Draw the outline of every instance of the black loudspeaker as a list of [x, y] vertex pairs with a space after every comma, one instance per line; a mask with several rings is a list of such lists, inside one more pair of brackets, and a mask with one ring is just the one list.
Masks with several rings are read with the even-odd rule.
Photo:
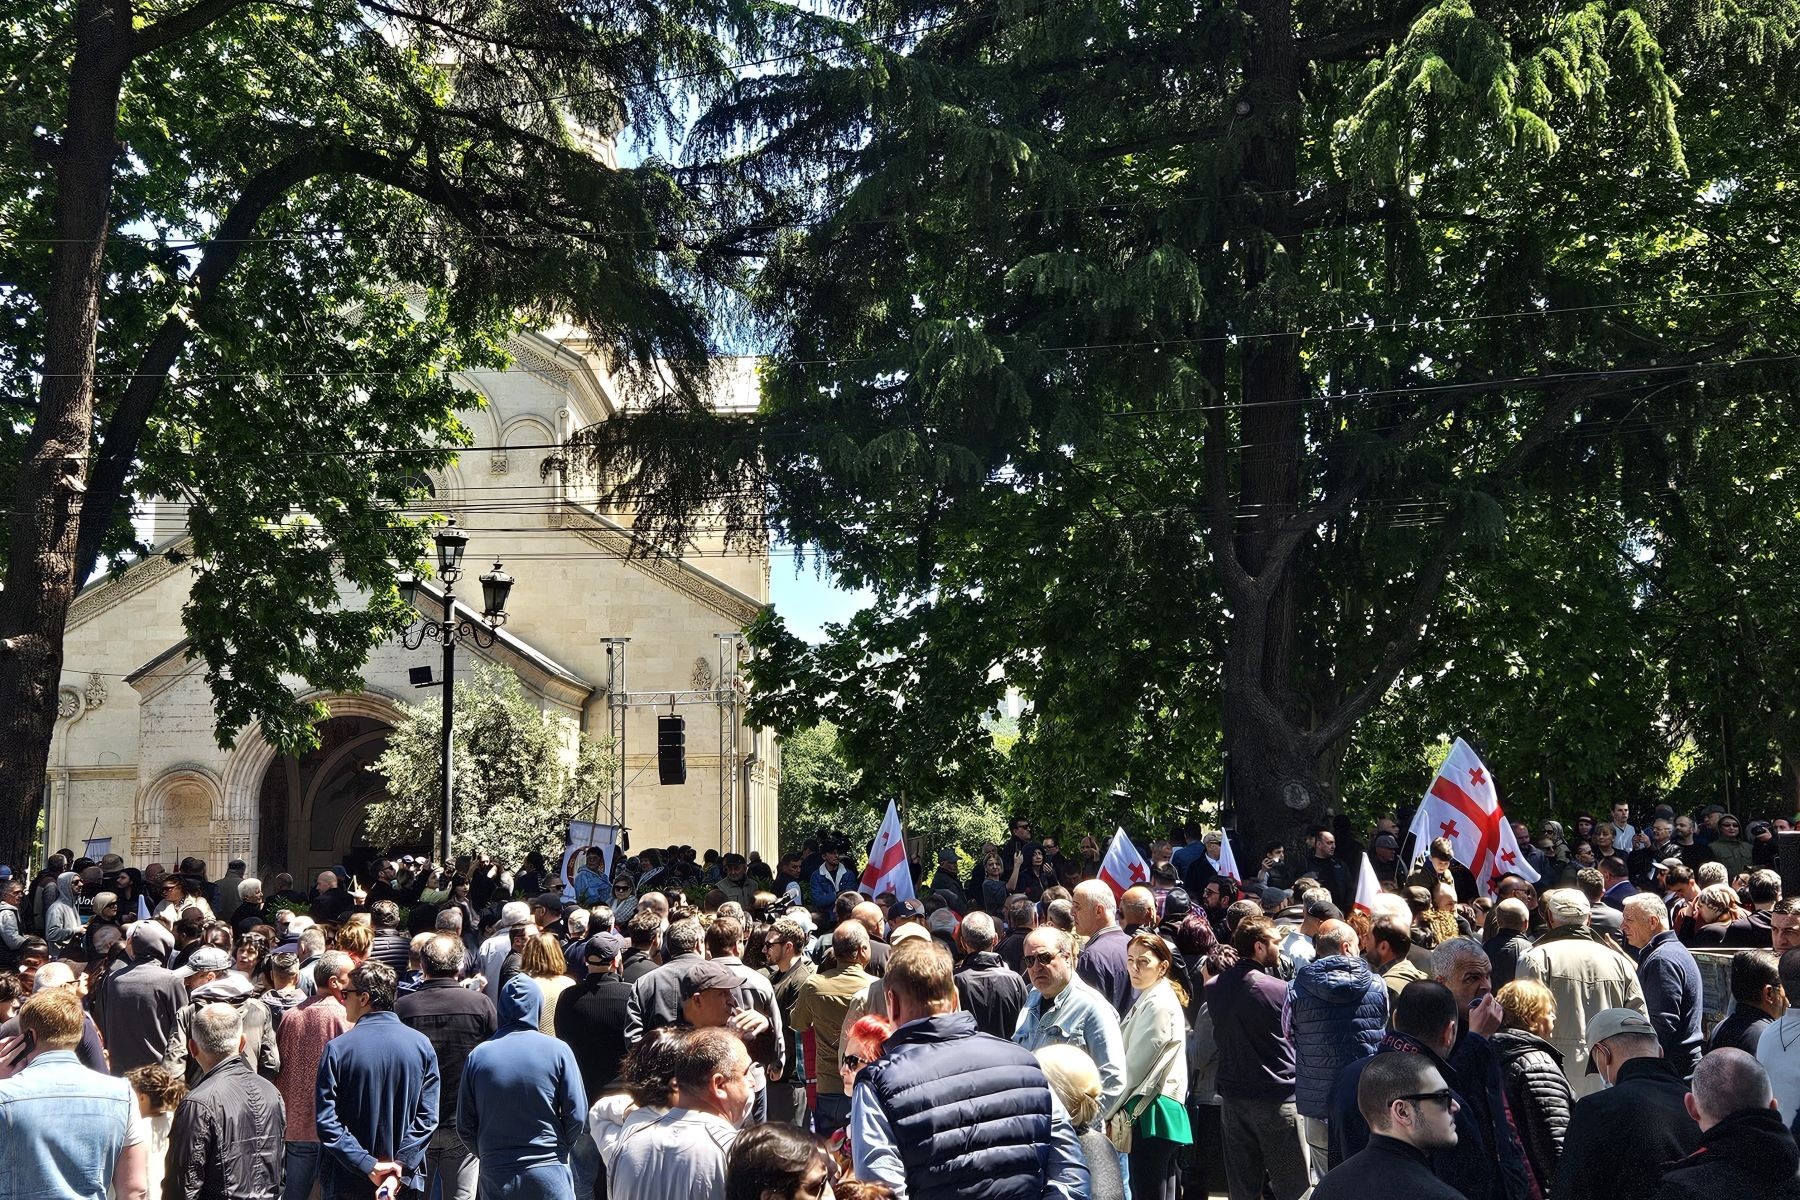
[[1777, 849], [1776, 866], [1782, 880], [1782, 891], [1784, 896], [1800, 895], [1800, 831], [1782, 831], [1776, 833]]
[[685, 718], [674, 715], [658, 717], [658, 758], [659, 780], [662, 785], [677, 785], [686, 783], [685, 742]]

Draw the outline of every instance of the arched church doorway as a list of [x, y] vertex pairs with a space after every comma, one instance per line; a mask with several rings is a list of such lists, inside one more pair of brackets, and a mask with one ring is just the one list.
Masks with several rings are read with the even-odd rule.
[[[368, 805], [385, 797], [384, 781], [372, 766], [386, 749], [391, 726], [376, 718], [358, 714], [331, 717], [319, 726], [320, 746], [300, 756], [277, 756], [266, 767], [260, 787], [261, 832], [260, 861], [266, 864], [280, 863], [294, 875], [298, 887], [304, 890], [319, 871], [340, 863], [366, 879], [365, 865], [383, 849], [369, 844], [364, 821]], [[431, 830], [422, 830], [418, 847], [394, 847], [394, 853], [428, 849]]]

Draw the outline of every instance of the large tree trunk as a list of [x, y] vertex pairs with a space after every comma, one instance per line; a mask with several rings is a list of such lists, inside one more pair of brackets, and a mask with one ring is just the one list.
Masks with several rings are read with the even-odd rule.
[[1325, 821], [1336, 796], [1329, 766], [1284, 724], [1260, 720], [1255, 705], [1236, 703], [1238, 691], [1228, 678], [1224, 689], [1223, 734], [1230, 757], [1231, 793], [1236, 829], [1241, 837], [1240, 867], [1252, 872], [1256, 865], [1241, 856], [1245, 852], [1256, 853], [1269, 843], [1282, 842], [1291, 857], [1299, 853], [1305, 829]]
[[[1266, 337], [1245, 342], [1241, 360], [1238, 493], [1231, 512], [1214, 516], [1231, 522], [1234, 538], [1214, 540], [1215, 550], [1229, 553], [1243, 573], [1235, 587], [1226, 579], [1232, 612], [1224, 672], [1222, 726], [1230, 760], [1232, 799], [1238, 828], [1251, 854], [1278, 840], [1296, 849], [1305, 828], [1323, 818], [1333, 798], [1320, 755], [1307, 744], [1305, 707], [1298, 701], [1294, 675], [1300, 604], [1297, 544], [1289, 527], [1306, 503], [1301, 469], [1303, 410], [1297, 340]], [[1253, 24], [1244, 88], [1254, 126], [1245, 155], [1244, 182], [1261, 196], [1264, 242], [1246, 249], [1245, 292], [1279, 296], [1284, 276], [1299, 269], [1303, 241], [1294, 214], [1300, 120], [1299, 61], [1290, 0], [1243, 0]], [[1263, 318], [1279, 329], [1290, 317], [1273, 305]]]
[[11, 801], [0, 805], [0, 861], [24, 863], [42, 806], [49, 747], [54, 728], [67, 613], [77, 589], [76, 550], [92, 435], [95, 397], [95, 345], [123, 77], [131, 53], [132, 15], [127, 0], [81, 0], [76, 13], [76, 49], [70, 73], [66, 123], [58, 144], [53, 203], [57, 239], [47, 294], [43, 298], [45, 338], [39, 406], [18, 472], [10, 521], [10, 551], [0, 603], [0, 736], [0, 794]]

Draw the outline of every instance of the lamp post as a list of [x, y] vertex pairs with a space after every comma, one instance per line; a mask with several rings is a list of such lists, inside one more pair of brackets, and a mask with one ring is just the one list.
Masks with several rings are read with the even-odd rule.
[[[484, 608], [480, 622], [456, 616], [454, 586], [462, 573], [461, 562], [469, 538], [452, 518], [434, 534], [438, 563], [438, 576], [444, 583], [442, 620], [424, 619], [402, 631], [401, 639], [407, 650], [417, 649], [428, 640], [436, 640], [442, 647], [442, 694], [440, 806], [441, 821], [440, 844], [441, 861], [447, 866], [454, 860], [451, 848], [453, 789], [453, 708], [456, 647], [465, 639], [484, 649], [493, 645], [507, 617], [505, 607], [514, 581], [497, 558], [491, 571], [479, 577], [483, 592]], [[419, 581], [412, 572], [401, 572], [397, 578], [402, 601], [410, 607], [416, 603]]]

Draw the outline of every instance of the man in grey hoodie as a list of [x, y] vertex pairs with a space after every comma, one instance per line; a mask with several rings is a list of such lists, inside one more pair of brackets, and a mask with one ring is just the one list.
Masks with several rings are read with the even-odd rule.
[[61, 955], [71, 940], [79, 938], [82, 928], [78, 905], [80, 883], [78, 875], [72, 871], [64, 871], [57, 876], [55, 894], [45, 913], [45, 938], [53, 953]]
[[15, 877], [10, 877], [0, 882], [0, 967], [12, 968], [16, 967], [26, 935], [22, 926], [19, 907], [23, 897], [24, 889], [23, 882]]

